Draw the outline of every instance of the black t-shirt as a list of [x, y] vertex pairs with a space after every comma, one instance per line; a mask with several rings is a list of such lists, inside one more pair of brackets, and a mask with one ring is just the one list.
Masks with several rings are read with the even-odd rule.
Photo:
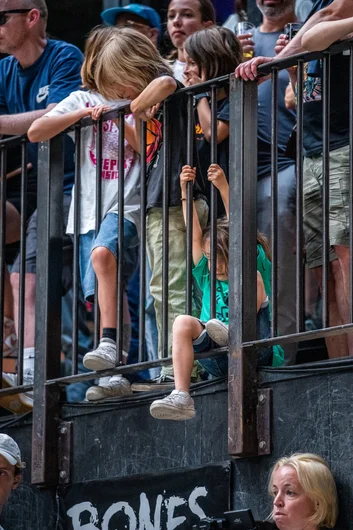
[[[258, 88], [258, 178], [267, 177], [271, 175], [271, 122], [272, 88], [271, 79], [260, 84]], [[286, 108], [284, 99], [286, 89], [289, 83], [289, 76], [286, 70], [281, 70], [278, 75], [278, 166], [279, 172], [294, 164], [294, 161], [286, 155], [286, 148], [294, 126], [296, 121], [296, 111]], [[279, 36], [284, 30], [276, 32], [262, 32], [257, 28], [254, 35], [255, 49], [255, 56], [274, 56], [276, 42]]]
[[[156, 207], [162, 208], [163, 203], [163, 179], [164, 151], [163, 142], [165, 137], [167, 124], [169, 135], [169, 206], [181, 206], [180, 175], [182, 167], [186, 164], [187, 158], [187, 97], [186, 92], [174, 95], [169, 104], [168, 115], [168, 122], [166, 125], [163, 113], [163, 106], [161, 106], [161, 110], [154, 119], [147, 123], [147, 166], [147, 208]], [[194, 153], [194, 161], [193, 166], [197, 168], [197, 180], [194, 185], [194, 200], [204, 196], [205, 185], [202, 179], [202, 175], [198, 167], [199, 166], [195, 143], [193, 151]], [[177, 86], [176, 93], [184, 86], [177, 80]]]
[[[197, 110], [195, 108], [196, 137], [197, 153], [198, 155], [203, 182], [207, 182], [207, 172], [210, 164], [211, 150], [210, 143], [205, 139], [203, 131], [199, 121]], [[228, 181], [229, 167], [229, 136], [222, 141], [222, 142], [217, 145], [217, 164], [223, 169]], [[224, 99], [217, 101], [217, 120], [229, 123], [229, 97], [224, 98]], [[217, 213], [218, 217], [222, 216], [225, 212], [223, 203], [219, 193], [218, 195], [217, 206]], [[210, 195], [210, 191], [212, 184], [209, 183], [206, 188], [206, 195], [209, 201]]]
[[[331, 55], [331, 64], [330, 87], [331, 94], [330, 103], [330, 150], [339, 148], [349, 144], [349, 56], [341, 54]], [[322, 119], [322, 85], [321, 81], [322, 73], [322, 61], [312, 61], [307, 64], [305, 69], [304, 88], [304, 154], [307, 156], [320, 155], [322, 151], [323, 138], [322, 131], [323, 120]], [[309, 17], [323, 8], [331, 4], [334, 0], [317, 0], [314, 4], [313, 9]]]

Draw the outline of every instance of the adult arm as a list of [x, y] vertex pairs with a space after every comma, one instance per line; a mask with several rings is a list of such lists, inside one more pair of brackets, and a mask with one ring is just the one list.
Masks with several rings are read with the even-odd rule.
[[348, 17], [350, 18], [340, 20], [321, 22], [309, 30], [303, 35], [302, 42], [304, 48], [309, 51], [320, 51], [328, 48], [331, 44], [353, 32], [353, 17]]
[[44, 109], [23, 113], [11, 115], [0, 115], [0, 134], [17, 135], [26, 134], [29, 128], [34, 121], [41, 117], [55, 107], [55, 103], [48, 105], [48, 107]]
[[346, 19], [353, 16], [353, 2], [345, 0], [334, 0], [332, 4], [319, 11], [309, 18], [308, 20], [293, 39], [288, 44], [277, 56], [272, 58], [259, 56], [238, 66], [235, 72], [236, 77], [241, 77], [245, 80], [255, 80], [258, 74], [257, 70], [259, 65], [271, 62], [277, 59], [283, 58], [297, 54], [302, 53], [306, 51], [302, 42], [303, 35], [317, 24], [322, 22], [335, 21], [342, 19]]

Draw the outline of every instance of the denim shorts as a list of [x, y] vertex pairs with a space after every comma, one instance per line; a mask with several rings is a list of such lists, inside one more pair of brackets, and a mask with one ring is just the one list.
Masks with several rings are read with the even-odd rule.
[[[202, 359], [197, 361], [202, 370], [206, 373], [207, 378], [211, 378], [222, 377], [228, 374], [228, 357], [227, 353], [217, 357], [206, 359]], [[215, 349], [219, 347], [210, 337], [205, 328], [201, 333], [193, 342], [193, 348], [195, 353], [200, 353], [205, 351], [209, 351]]]
[[[207, 373], [209, 378], [226, 376], [228, 373], [228, 354], [224, 354], [220, 356], [207, 359], [202, 359], [197, 361], [201, 368]], [[260, 309], [257, 315], [257, 339], [265, 339], [271, 336], [269, 312], [269, 306], [267, 305]], [[198, 338], [193, 341], [193, 348], [195, 353], [198, 353], [211, 350], [220, 347], [208, 336], [206, 329], [203, 330]], [[257, 368], [270, 365], [272, 364], [273, 352], [271, 347], [259, 347], [257, 350]]]
[[[81, 281], [85, 299], [91, 301], [93, 300], [95, 288], [95, 274], [92, 263], [91, 254], [94, 249], [98, 247], [105, 247], [113, 254], [116, 259], [118, 258], [118, 213], [108, 213], [102, 222], [97, 237], [94, 229], [80, 236], [80, 254], [79, 256]], [[128, 220], [124, 218], [124, 241], [123, 272], [124, 286], [126, 286], [138, 263], [138, 257], [139, 241], [136, 226]]]

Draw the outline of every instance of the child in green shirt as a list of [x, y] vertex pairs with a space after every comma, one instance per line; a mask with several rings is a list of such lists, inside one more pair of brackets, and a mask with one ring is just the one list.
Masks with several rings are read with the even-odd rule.
[[[221, 345], [212, 340], [207, 330], [207, 322], [211, 319], [210, 308], [210, 227], [202, 231], [194, 204], [193, 215], [193, 232], [192, 255], [194, 265], [193, 274], [203, 294], [200, 319], [189, 315], [180, 315], [175, 319], [173, 327], [173, 344], [172, 348], [175, 389], [171, 394], [163, 399], [156, 400], [151, 404], [150, 411], [152, 416], [158, 419], [184, 420], [193, 418], [195, 414], [194, 400], [189, 395], [191, 374], [194, 361], [194, 352], [201, 352], [211, 350]], [[216, 275], [216, 321], [226, 327], [228, 335], [228, 251], [229, 243], [228, 220], [220, 219], [217, 222], [217, 233], [216, 250], [217, 254]], [[262, 276], [258, 270], [257, 277], [257, 325], [259, 338], [266, 338], [270, 336], [270, 325], [269, 304]], [[216, 164], [212, 164], [208, 171], [208, 178], [219, 191], [228, 217], [229, 211], [229, 187], [223, 170]], [[228, 374], [228, 355], [224, 355], [217, 357], [198, 361], [204, 370], [213, 378]], [[181, 191], [184, 219], [186, 224], [186, 188], [189, 181], [194, 182], [196, 175], [196, 169], [189, 166], [184, 166], [180, 175]], [[261, 349], [258, 361], [259, 366], [271, 364], [272, 360], [272, 347]]]

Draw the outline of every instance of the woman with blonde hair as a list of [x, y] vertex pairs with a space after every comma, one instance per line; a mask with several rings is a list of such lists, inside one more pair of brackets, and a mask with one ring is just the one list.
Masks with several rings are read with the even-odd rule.
[[309, 453], [296, 453], [288, 457], [282, 457], [275, 464], [272, 470], [269, 483], [269, 492], [273, 499], [272, 519], [279, 530], [318, 530], [324, 528], [334, 528], [338, 513], [338, 503], [336, 486], [334, 479], [326, 461], [318, 455]]

